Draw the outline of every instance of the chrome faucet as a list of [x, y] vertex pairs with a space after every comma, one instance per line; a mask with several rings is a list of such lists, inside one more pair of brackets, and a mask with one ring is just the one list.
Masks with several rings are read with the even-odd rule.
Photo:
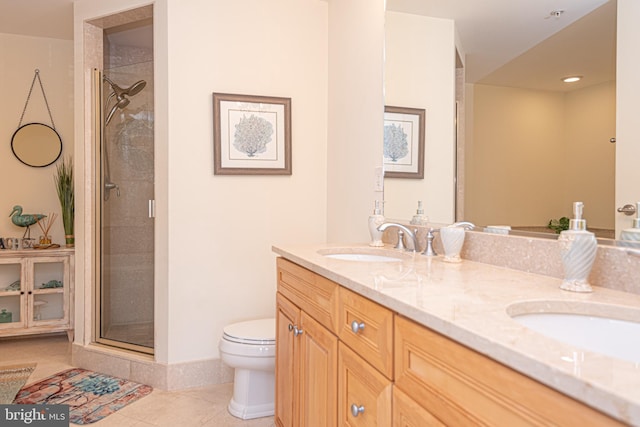
[[376, 229], [383, 232], [390, 227], [395, 227], [399, 229], [402, 233], [398, 233], [398, 244], [395, 248], [403, 249], [404, 245], [402, 241], [404, 235], [410, 238], [413, 245], [411, 249], [407, 249], [409, 250], [418, 251], [418, 244], [417, 239], [416, 232], [411, 230], [402, 224], [390, 222], [386, 222], [382, 224]]

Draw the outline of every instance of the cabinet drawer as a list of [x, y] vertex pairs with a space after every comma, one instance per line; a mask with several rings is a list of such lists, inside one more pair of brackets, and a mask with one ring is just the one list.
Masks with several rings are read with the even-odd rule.
[[391, 398], [392, 386], [390, 381], [341, 342], [338, 347], [338, 426], [365, 426], [369, 427], [376, 426], [391, 426]]
[[401, 316], [395, 316], [395, 363], [396, 385], [446, 425], [464, 425], [547, 426], [552, 425], [573, 426], [617, 426], [621, 424], [605, 415], [495, 361]]
[[322, 325], [337, 335], [336, 320], [337, 316], [338, 284], [318, 275], [283, 258], [277, 258], [277, 275], [278, 291], [301, 309], [309, 314]]
[[339, 292], [340, 296], [339, 301], [338, 334], [340, 339], [350, 347], [360, 356], [390, 379], [393, 379], [393, 312], [382, 306], [347, 289], [341, 287]]

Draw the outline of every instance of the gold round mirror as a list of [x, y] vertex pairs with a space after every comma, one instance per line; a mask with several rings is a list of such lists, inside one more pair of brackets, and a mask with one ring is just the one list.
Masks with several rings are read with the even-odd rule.
[[11, 145], [12, 150], [17, 159], [28, 166], [37, 167], [44, 167], [52, 164], [58, 159], [62, 151], [62, 142], [60, 137], [56, 130], [47, 125], [39, 123], [28, 123], [18, 128], [12, 136]]

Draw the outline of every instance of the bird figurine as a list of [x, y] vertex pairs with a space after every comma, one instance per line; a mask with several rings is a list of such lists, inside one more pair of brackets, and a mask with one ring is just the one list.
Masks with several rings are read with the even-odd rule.
[[30, 232], [29, 227], [34, 224], [35, 224], [40, 220], [46, 217], [46, 215], [40, 214], [22, 214], [23, 208], [19, 205], [15, 205], [10, 215], [12, 223], [20, 227], [27, 227], [23, 236], [24, 238]]

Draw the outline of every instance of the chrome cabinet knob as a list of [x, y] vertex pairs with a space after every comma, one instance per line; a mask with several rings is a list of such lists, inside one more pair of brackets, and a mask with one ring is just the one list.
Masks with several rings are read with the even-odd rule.
[[288, 324], [288, 330], [291, 332], [294, 328], [295, 327], [291, 324]]
[[294, 336], [296, 337], [302, 334], [303, 332], [303, 330], [298, 328], [297, 326], [294, 326], [293, 329]]
[[352, 404], [351, 407], [351, 413], [353, 417], [357, 417], [359, 414], [363, 413], [365, 409], [364, 406], [359, 406], [355, 404]]
[[364, 321], [359, 323], [358, 321], [354, 320], [351, 324], [351, 328], [353, 332], [353, 333], [357, 334], [358, 332], [363, 330], [365, 327]]

